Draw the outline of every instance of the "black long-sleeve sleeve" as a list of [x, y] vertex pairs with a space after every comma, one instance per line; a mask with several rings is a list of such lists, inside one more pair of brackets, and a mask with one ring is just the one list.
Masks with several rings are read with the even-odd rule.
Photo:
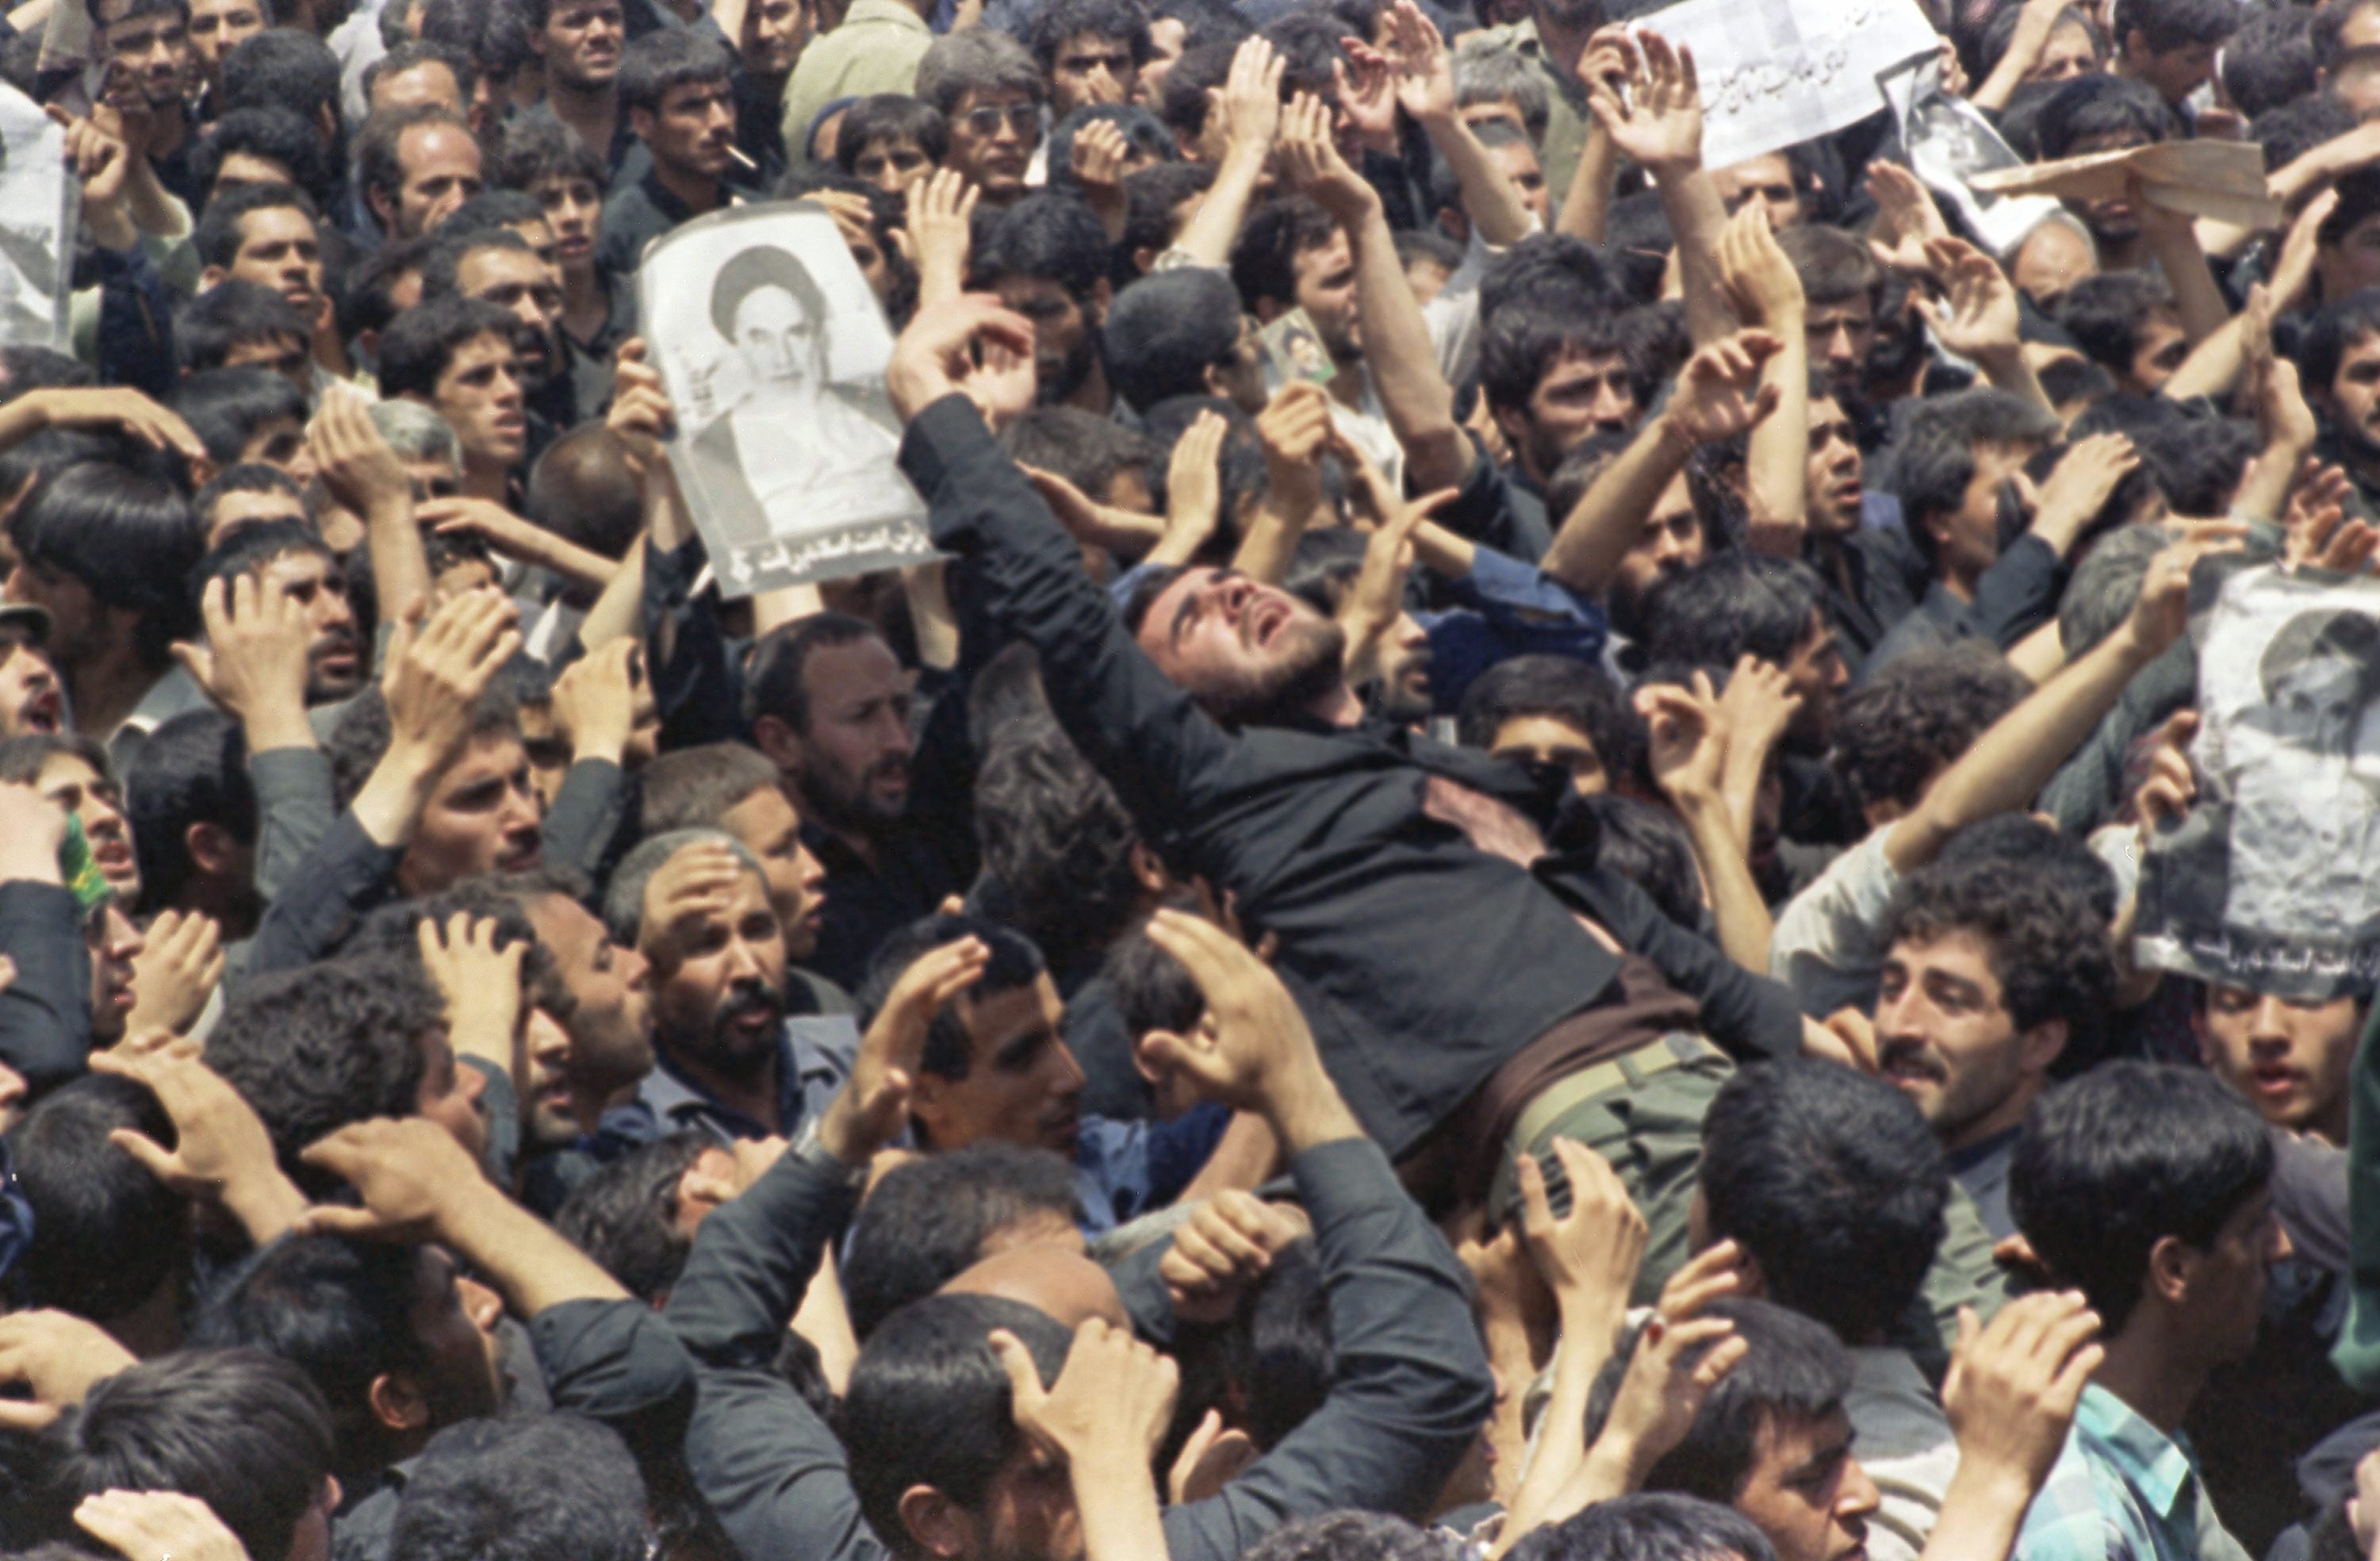
[[2028, 534], [2014, 540], [1978, 579], [1971, 611], [1973, 622], [1985, 636], [2006, 652], [2053, 616], [2067, 573], [2065, 563], [2037, 538]]
[[372, 841], [351, 810], [337, 818], [266, 913], [251, 944], [244, 975], [258, 976], [326, 958], [351, 933], [361, 916], [389, 896], [403, 850]]
[[[1217, 1496], [1168, 1510], [1164, 1518], [1170, 1561], [1229, 1561], [1270, 1530], [1297, 1518], [1347, 1506], [1420, 1513], [1470, 1445], [1492, 1407], [1493, 1383], [1471, 1318], [1463, 1268], [1401, 1188], [1377, 1145], [1349, 1139], [1307, 1151], [1291, 1167], [1312, 1218], [1331, 1322], [1337, 1375], [1324, 1406]], [[726, 1531], [747, 1555], [800, 1555], [807, 1561], [879, 1561], [885, 1549], [862, 1518], [841, 1444], [768, 1364], [825, 1247], [849, 1216], [853, 1194], [835, 1173], [789, 1154], [743, 1195], [708, 1218], [668, 1308], [668, 1321], [696, 1361], [699, 1394], [686, 1439], [687, 1465]]]
[[1002, 631], [1034, 644], [1050, 704], [1070, 737], [1153, 835], [1222, 785], [1218, 770], [1234, 744], [1180, 689], [1166, 679], [1133, 642], [1106, 594], [1083, 573], [1078, 549], [988, 431], [973, 404], [955, 394], [927, 409], [912, 421], [901, 450], [904, 468], [929, 502], [934, 541], [960, 555]]
[[1300, 1198], [1312, 1218], [1330, 1319], [1337, 1372], [1325, 1405], [1213, 1498], [1168, 1509], [1164, 1521], [1170, 1561], [1231, 1561], [1273, 1529], [1302, 1517], [1347, 1506], [1421, 1516], [1477, 1435], [1493, 1406], [1493, 1382], [1472, 1317], [1465, 1272], [1451, 1249], [1405, 1194], [1378, 1145], [1349, 1138], [1309, 1150], [1291, 1162]]
[[544, 823], [541, 834], [542, 853], [550, 864], [568, 868], [593, 882], [601, 882], [601, 870], [622, 828], [632, 792], [628, 777], [620, 765], [608, 760], [591, 759], [576, 762], [568, 769]]
[[56, 884], [18, 881], [0, 884], [0, 951], [16, 964], [16, 978], [0, 994], [0, 1061], [23, 1077], [33, 1094], [71, 1079], [84, 1070], [91, 1043], [90, 965], [81, 933], [82, 916], [73, 893]]
[[744, 1194], [708, 1216], [666, 1310], [667, 1321], [696, 1364], [698, 1396], [686, 1438], [686, 1467], [724, 1529], [746, 1556], [800, 1556], [806, 1561], [879, 1561], [886, 1553], [861, 1515], [840, 1440], [771, 1367], [783, 1333], [826, 1249], [846, 1225], [856, 1200], [845, 1182], [804, 1156], [786, 1154]]
[[544, 1309], [528, 1321], [528, 1333], [554, 1409], [583, 1413], [615, 1429], [641, 1454], [673, 1448], [682, 1436], [694, 1400], [696, 1379], [692, 1360], [662, 1316], [642, 1301], [618, 1299], [569, 1300]]

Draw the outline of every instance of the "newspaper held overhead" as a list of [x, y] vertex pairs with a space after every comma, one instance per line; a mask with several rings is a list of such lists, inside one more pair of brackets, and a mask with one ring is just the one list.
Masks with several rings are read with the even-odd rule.
[[2199, 777], [2197, 799], [2181, 823], [2156, 835], [2142, 865], [2136, 952], [2139, 963], [2305, 1002], [2371, 991], [2380, 970], [2380, 579], [2263, 567], [2241, 569], [2223, 581], [2201, 639], [2198, 656], [2201, 727], [2192, 758]]
[[648, 248], [638, 274], [639, 314], [679, 420], [671, 462], [724, 595], [735, 596], [932, 560], [936, 556], [922, 525], [927, 507], [897, 468], [898, 424], [881, 388], [892, 338], [880, 307], [826, 210], [808, 201], [744, 205], [686, 223]]
[[1689, 0], [1639, 18], [1642, 29], [1692, 51], [1702, 91], [1705, 164], [1723, 167], [1849, 127], [1884, 108], [1877, 78], [1939, 46], [1938, 37], [1914, 0]]
[[63, 348], [67, 343], [74, 240], [80, 191], [67, 164], [64, 129], [22, 92], [0, 83], [0, 344]]
[[2166, 209], [2256, 229], [2280, 226], [2286, 213], [2267, 186], [2262, 148], [2256, 142], [2195, 140], [2156, 143], [2035, 165], [2020, 165], [1976, 177], [1976, 189], [2006, 193], [2039, 191], [2076, 201], [2122, 198], [2137, 177], [2149, 201]]

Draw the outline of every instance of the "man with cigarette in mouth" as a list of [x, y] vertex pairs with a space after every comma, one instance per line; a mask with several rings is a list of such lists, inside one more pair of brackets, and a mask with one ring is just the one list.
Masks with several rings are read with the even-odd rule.
[[639, 178], [617, 186], [605, 203], [598, 248], [599, 270], [613, 278], [631, 279], [648, 243], [693, 218], [753, 197], [754, 191], [735, 182], [747, 162], [735, 149], [736, 109], [733, 88], [734, 56], [717, 39], [687, 30], [663, 29], [635, 41], [625, 51], [618, 79], [621, 105], [650, 156], [650, 166]]

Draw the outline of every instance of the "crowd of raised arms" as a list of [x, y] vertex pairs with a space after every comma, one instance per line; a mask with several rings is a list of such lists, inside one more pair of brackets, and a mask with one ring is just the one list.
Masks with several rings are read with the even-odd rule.
[[[0, 20], [0, 77], [45, 110], [80, 201], [59, 236], [30, 132], [8, 131], [1, 329], [0, 393], [0, 1561], [2155, 1561], [2380, 1557], [2380, 1050], [2363, 1061], [2369, 985], [2323, 1002], [2171, 974], [2137, 957], [2143, 859], [2216, 817], [2194, 607], [2217, 576], [2351, 591], [2380, 553], [2380, 0], [1914, 0], [1941, 39], [1923, 70], [2030, 164], [2195, 139], [2259, 149], [2274, 222], [2221, 221], [2136, 170], [1993, 233], [1888, 112], [1714, 166], [1693, 48], [1637, 0], [89, 0], [90, 44], [33, 0]], [[934, 563], [746, 595], [704, 548], [699, 427], [638, 321], [647, 247], [707, 213], [796, 199], [829, 215], [892, 334], [880, 390], [817, 399], [816, 446], [888, 406]], [[2380, 616], [2342, 610], [2265, 691], [2347, 743], [2380, 733]], [[2294, 805], [2311, 905], [2380, 866], [2380, 781]], [[844, 311], [766, 328], [728, 288], [704, 316], [774, 352], [854, 325]]]

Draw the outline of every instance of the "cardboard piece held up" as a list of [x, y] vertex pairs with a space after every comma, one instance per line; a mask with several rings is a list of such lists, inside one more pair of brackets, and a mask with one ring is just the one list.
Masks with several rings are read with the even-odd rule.
[[1968, 181], [1973, 188], [1998, 194], [2046, 193], [2080, 201], [2120, 198], [2132, 176], [2141, 178], [2149, 201], [2169, 210], [2254, 228], [2277, 227], [2284, 218], [2283, 208], [2269, 195], [2261, 148], [2253, 142], [2190, 140], [2165, 142], [1976, 175]]

